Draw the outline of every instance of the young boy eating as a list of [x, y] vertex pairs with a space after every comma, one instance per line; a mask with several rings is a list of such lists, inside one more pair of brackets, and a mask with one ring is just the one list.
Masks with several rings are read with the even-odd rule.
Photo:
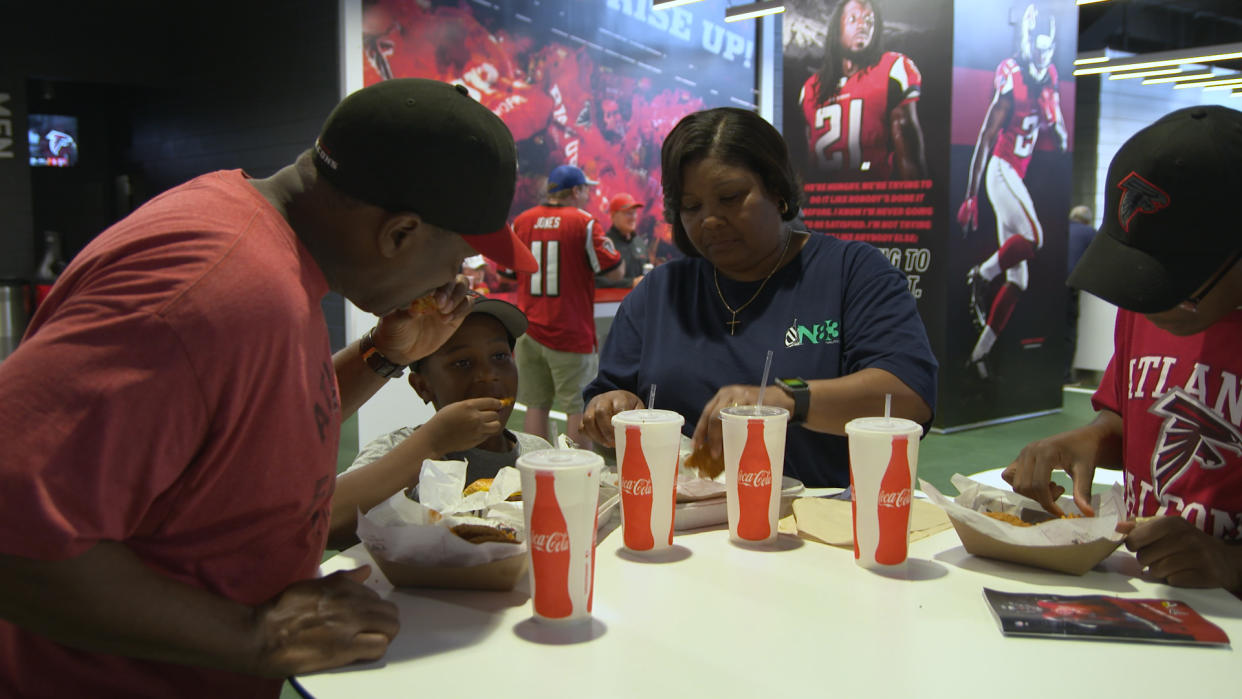
[[332, 506], [329, 546], [340, 549], [356, 542], [356, 511], [367, 511], [395, 493], [416, 485], [424, 458], [468, 461], [466, 483], [493, 476], [502, 466], [513, 466], [519, 454], [552, 447], [541, 437], [505, 429], [517, 391], [518, 375], [512, 351], [517, 337], [526, 332], [527, 318], [516, 306], [497, 299], [478, 299], [456, 332], [436, 352], [410, 366], [409, 384], [423, 400], [432, 404], [437, 411], [426, 423], [415, 427], [404, 427], [367, 443], [348, 470], [338, 476]]

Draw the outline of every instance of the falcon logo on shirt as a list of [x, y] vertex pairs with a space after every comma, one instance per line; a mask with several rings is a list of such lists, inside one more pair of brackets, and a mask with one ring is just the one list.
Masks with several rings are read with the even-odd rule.
[[1237, 428], [1214, 413], [1203, 404], [1179, 388], [1173, 388], [1147, 410], [1151, 413], [1165, 418], [1151, 461], [1152, 476], [1158, 498], [1197, 461], [1204, 470], [1218, 469], [1225, 465], [1225, 457], [1221, 450], [1226, 449], [1236, 454], [1242, 454], [1242, 435]]
[[1154, 213], [1168, 206], [1171, 202], [1170, 198], [1167, 193], [1145, 179], [1136, 172], [1132, 171], [1117, 184], [1123, 190], [1119, 204], [1118, 215], [1122, 228], [1129, 233], [1132, 219], [1139, 213]]

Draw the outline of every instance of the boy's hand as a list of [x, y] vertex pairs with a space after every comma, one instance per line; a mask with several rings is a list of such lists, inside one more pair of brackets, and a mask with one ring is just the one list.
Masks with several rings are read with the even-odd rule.
[[434, 452], [439, 456], [449, 453], [474, 448], [486, 439], [501, 432], [504, 426], [500, 421], [499, 412], [503, 406], [501, 399], [489, 397], [483, 397], [463, 400], [444, 406], [426, 423], [419, 430], [431, 430], [430, 443]]
[[1129, 530], [1125, 543], [1128, 549], [1135, 552], [1139, 563], [1150, 576], [1166, 581], [1170, 585], [1184, 587], [1221, 587], [1235, 594], [1242, 589], [1242, 546], [1228, 544], [1222, 540], [1204, 533], [1182, 517], [1174, 516], [1162, 516], [1141, 523], [1125, 522], [1118, 526], [1119, 531]]

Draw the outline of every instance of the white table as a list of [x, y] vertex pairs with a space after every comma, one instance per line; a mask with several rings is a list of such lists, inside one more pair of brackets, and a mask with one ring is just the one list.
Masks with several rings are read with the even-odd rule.
[[[527, 583], [510, 593], [393, 589], [378, 572], [368, 583], [400, 607], [402, 629], [382, 662], [298, 678], [303, 687], [317, 698], [344, 697], [452, 696], [681, 698], [702, 697], [988, 697], [1019, 698], [1177, 696], [1232, 697], [1242, 695], [1242, 651], [1226, 648], [1002, 637], [981, 589], [1182, 599], [1225, 630], [1236, 646], [1242, 646], [1242, 602], [1223, 591], [1173, 588], [1140, 580], [1133, 556], [1121, 548], [1092, 573], [1075, 577], [967, 555], [952, 529], [912, 544], [907, 580], [884, 577], [857, 567], [850, 551], [783, 536], [772, 550], [748, 550], [730, 544], [723, 527], [686, 532], [674, 538], [681, 560], [662, 563], [638, 562], [620, 552], [622, 538], [616, 531], [598, 543], [594, 621], [574, 635], [531, 622]], [[324, 563], [325, 572], [350, 567], [370, 559], [359, 545]]]

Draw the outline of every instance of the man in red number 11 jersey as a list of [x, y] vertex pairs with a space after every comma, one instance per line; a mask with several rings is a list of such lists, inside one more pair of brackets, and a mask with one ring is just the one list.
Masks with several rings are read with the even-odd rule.
[[583, 406], [582, 390], [595, 376], [597, 368], [594, 304], [595, 275], [603, 272], [606, 279], [621, 279], [625, 271], [619, 254], [603, 228], [583, 208], [591, 199], [593, 184], [577, 166], [563, 165], [554, 168], [548, 177], [546, 202], [522, 213], [514, 220], [513, 231], [531, 250], [540, 267], [535, 273], [518, 273], [518, 307], [529, 317], [528, 333], [518, 338], [515, 350], [520, 379], [517, 400], [527, 407], [523, 431], [548, 438], [548, 414], [554, 403], [567, 414], [567, 435], [585, 449], [591, 442], [579, 433]]

